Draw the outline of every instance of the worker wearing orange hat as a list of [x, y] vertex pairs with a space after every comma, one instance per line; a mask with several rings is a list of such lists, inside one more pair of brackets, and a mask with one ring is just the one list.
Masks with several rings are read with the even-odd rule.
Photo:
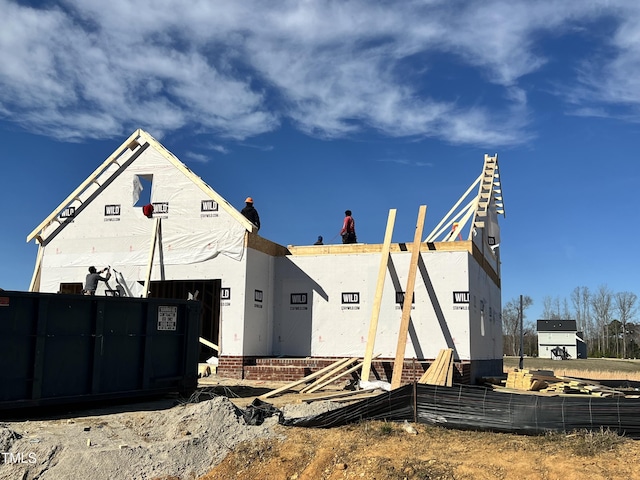
[[449, 237], [451, 238], [455, 236], [457, 232], [457, 240], [462, 240], [462, 237], [460, 231], [458, 230], [459, 224], [459, 222], [454, 222], [452, 225], [452, 229], [450, 234]]
[[260, 228], [260, 220], [259, 215], [253, 204], [254, 203], [252, 197], [247, 197], [245, 201], [246, 206], [242, 209], [241, 213], [252, 223], [257, 227], [257, 232]]

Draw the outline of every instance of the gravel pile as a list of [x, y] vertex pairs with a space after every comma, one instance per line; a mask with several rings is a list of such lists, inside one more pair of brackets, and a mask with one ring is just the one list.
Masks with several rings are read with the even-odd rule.
[[[24, 420], [0, 423], [0, 479], [75, 480], [79, 478], [104, 479], [149, 479], [166, 478], [191, 479], [204, 475], [222, 460], [240, 442], [276, 435], [277, 415], [265, 419], [261, 425], [248, 425], [240, 410], [226, 397], [218, 396], [195, 403], [178, 404], [169, 408], [153, 408], [115, 413], [87, 412], [80, 416], [49, 419]], [[282, 410], [285, 418], [311, 416], [337, 407], [329, 402], [315, 402], [310, 404], [287, 405]]]

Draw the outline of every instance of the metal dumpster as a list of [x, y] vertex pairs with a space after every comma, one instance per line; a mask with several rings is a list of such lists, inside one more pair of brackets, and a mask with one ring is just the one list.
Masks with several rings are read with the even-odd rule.
[[130, 298], [0, 291], [0, 410], [25, 407], [144, 396], [173, 392], [189, 394], [196, 388], [199, 346], [200, 302], [187, 300]]

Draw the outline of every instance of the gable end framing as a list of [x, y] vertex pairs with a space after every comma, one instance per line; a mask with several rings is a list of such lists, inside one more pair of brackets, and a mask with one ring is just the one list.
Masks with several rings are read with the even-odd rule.
[[[34, 239], [41, 245], [45, 244], [62, 230], [66, 224], [62, 222], [51, 233], [47, 232], [54, 222], [59, 221], [58, 217], [64, 209], [75, 204], [76, 212], [80, 212], [86, 204], [90, 203], [101, 191], [119, 175], [140, 155], [150, 146], [157, 151], [203, 191], [206, 195], [217, 203], [249, 232], [256, 232], [256, 227], [228, 202], [223, 198], [147, 132], [138, 129], [117, 149], [43, 221], [28, 235], [26, 241], [29, 242]], [[97, 183], [97, 179], [107, 171], [113, 164], [118, 165], [118, 169], [85, 198], [81, 200], [82, 196], [87, 194]], [[135, 152], [122, 163], [118, 163], [128, 151]]]

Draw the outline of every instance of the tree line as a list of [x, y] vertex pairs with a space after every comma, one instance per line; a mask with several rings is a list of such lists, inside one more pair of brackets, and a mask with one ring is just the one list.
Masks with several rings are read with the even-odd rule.
[[[614, 292], [605, 285], [601, 285], [593, 292], [586, 286], [577, 287], [572, 291], [569, 298], [545, 296], [543, 300], [542, 320], [576, 320], [577, 330], [582, 333], [587, 346], [587, 355], [593, 357], [640, 358], [640, 324], [637, 320], [638, 306], [638, 298], [636, 294], [628, 291]], [[505, 355], [519, 355], [520, 343], [520, 316], [521, 302], [519, 297], [510, 300], [503, 305], [502, 313], [504, 348]], [[524, 323], [523, 347], [524, 355], [537, 356], [537, 326], [534, 320], [527, 319], [526, 310], [534, 304], [531, 297], [523, 295], [522, 300], [523, 323]]]

